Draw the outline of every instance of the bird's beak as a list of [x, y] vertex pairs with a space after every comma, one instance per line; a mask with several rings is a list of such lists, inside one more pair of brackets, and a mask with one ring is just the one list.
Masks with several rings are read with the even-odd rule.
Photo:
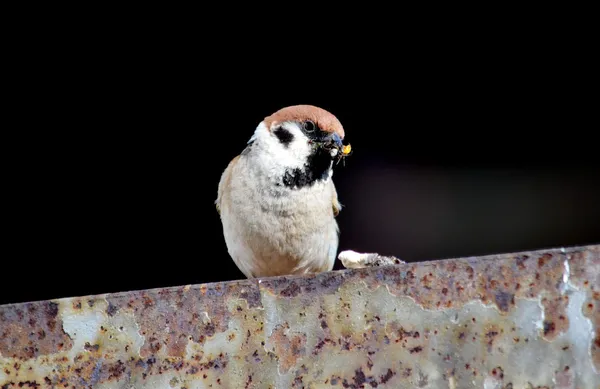
[[344, 145], [341, 137], [337, 133], [333, 133], [328, 136], [325, 142], [325, 147], [330, 150], [336, 149], [338, 151], [334, 153], [340, 158], [344, 157], [349, 155], [351, 151], [350, 145]]
[[323, 139], [323, 145], [328, 149], [336, 149], [339, 151], [342, 147], [343, 145], [341, 137], [336, 133], [332, 133], [328, 135]]
[[337, 133], [333, 133], [331, 137], [332, 137], [332, 140], [336, 147], [341, 148], [343, 145], [342, 140], [338, 134]]

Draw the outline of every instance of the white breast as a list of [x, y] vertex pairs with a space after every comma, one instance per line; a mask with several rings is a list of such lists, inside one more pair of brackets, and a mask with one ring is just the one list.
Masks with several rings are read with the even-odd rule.
[[258, 277], [332, 270], [338, 244], [338, 227], [333, 215], [332, 202], [336, 192], [331, 177], [324, 181], [319, 181], [308, 187], [297, 189], [288, 188], [281, 184], [280, 180], [285, 168], [281, 160], [274, 164], [271, 159], [276, 157], [274, 152], [265, 154], [253, 151], [241, 155], [235, 165], [231, 166], [231, 175], [226, 193], [221, 205], [221, 214], [224, 235], [229, 253], [242, 272], [248, 277]]

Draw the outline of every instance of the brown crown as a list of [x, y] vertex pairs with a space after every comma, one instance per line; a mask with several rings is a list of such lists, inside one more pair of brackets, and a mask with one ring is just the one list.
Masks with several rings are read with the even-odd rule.
[[281, 123], [287, 121], [301, 121], [310, 120], [317, 124], [320, 129], [326, 132], [332, 133], [336, 133], [343, 139], [345, 134], [343, 127], [339, 120], [331, 113], [321, 108], [310, 105], [296, 105], [283, 108], [269, 116], [265, 117], [264, 121], [268, 129], [271, 129], [273, 124]]

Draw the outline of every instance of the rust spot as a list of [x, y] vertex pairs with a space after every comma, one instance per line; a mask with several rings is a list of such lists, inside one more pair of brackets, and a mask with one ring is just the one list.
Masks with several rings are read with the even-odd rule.
[[[39, 388], [41, 385], [36, 382], [38, 381], [34, 381], [26, 380], [28, 381], [24, 381], [17, 383], [19, 384], [14, 386], [16, 387], [17, 386], [20, 388], [25, 388], [23, 387], [32, 388]], [[8, 388], [10, 387], [9, 384], [5, 384], [7, 385], [2, 386], [2, 388]]]
[[432, 283], [432, 274], [430, 273], [421, 278], [421, 285], [426, 288], [429, 289], [431, 289]]
[[84, 346], [84, 349], [88, 351], [92, 351], [94, 352], [98, 351], [100, 346], [98, 344], [90, 345], [89, 341], [88, 343], [87, 341]]
[[519, 270], [525, 270], [526, 268], [524, 261], [525, 260], [521, 257], [517, 257], [516, 260], [517, 266]]
[[547, 336], [555, 331], [555, 326], [554, 322], [546, 320], [543, 323], [543, 330], [544, 336]]
[[71, 340], [62, 329], [62, 324], [57, 322], [58, 310], [58, 304], [51, 301], [27, 303], [13, 306], [0, 306], [0, 354], [4, 356], [19, 359], [28, 359], [51, 354], [59, 351], [65, 345], [72, 346]]
[[121, 360], [118, 360], [117, 362], [109, 366], [108, 370], [109, 374], [109, 380], [114, 378], [115, 379], [119, 379], [121, 376], [126, 370], [126, 368], [124, 364]]
[[106, 312], [108, 315], [112, 317], [113, 316], [118, 312], [119, 308], [111, 302], [109, 302]]
[[499, 334], [499, 329], [495, 326], [491, 326], [491, 327], [485, 334], [486, 339], [487, 339], [488, 350], [490, 353], [494, 342], [496, 338]]
[[508, 312], [510, 307], [510, 305], [514, 305], [515, 303], [513, 294], [502, 291], [500, 291], [496, 293], [495, 298], [496, 304], [501, 311], [504, 312]]
[[293, 282], [289, 284], [289, 286], [281, 291], [280, 294], [285, 297], [294, 297], [298, 295], [301, 291], [301, 289], [296, 282]]
[[504, 377], [503, 369], [500, 367], [496, 367], [492, 369], [492, 374], [494, 377], [498, 377], [499, 379], [503, 379]]
[[239, 297], [247, 302], [248, 306], [250, 309], [262, 307], [261, 297], [259, 288], [254, 284], [249, 284], [243, 287], [242, 291], [240, 292]]
[[154, 303], [153, 301], [149, 296], [145, 295], [143, 297], [143, 307], [146, 309], [151, 307], [155, 304]]
[[416, 347], [409, 349], [409, 351], [412, 355], [412, 353], [417, 353], [421, 351], [422, 351], [422, 347], [420, 346], [416, 346]]
[[286, 334], [286, 328], [280, 325], [279, 324], [273, 332], [270, 338], [274, 345], [274, 350], [278, 358], [281, 371], [286, 372], [293, 366], [294, 366], [298, 358], [305, 354], [305, 350], [306, 334], [292, 334], [291, 337]]
[[552, 323], [553, 327], [548, 329], [550, 331], [544, 330], [544, 338], [547, 340], [553, 340], [562, 332], [566, 331], [569, 325], [569, 321], [565, 314], [568, 304], [568, 296], [563, 296], [557, 295], [542, 299], [542, 304], [544, 308], [544, 316], [547, 321]]
[[551, 261], [553, 257], [552, 253], [545, 253], [538, 258], [538, 267], [542, 267], [547, 263]]
[[385, 375], [381, 376], [380, 381], [383, 384], [387, 383], [395, 374], [389, 367]]
[[316, 280], [320, 286], [328, 290], [334, 290], [338, 288], [342, 284], [343, 280], [342, 275], [328, 272], [320, 273]]
[[468, 276], [469, 279], [473, 279], [474, 275], [474, 271], [473, 267], [469, 266], [466, 269]]
[[46, 305], [46, 313], [49, 319], [50, 318], [55, 318], [58, 314], [58, 304], [53, 302], [47, 302]]
[[355, 371], [355, 374], [353, 378], [354, 383], [356, 386], [357, 387], [365, 383], [366, 381], [366, 377], [363, 371], [359, 367], [359, 369]]

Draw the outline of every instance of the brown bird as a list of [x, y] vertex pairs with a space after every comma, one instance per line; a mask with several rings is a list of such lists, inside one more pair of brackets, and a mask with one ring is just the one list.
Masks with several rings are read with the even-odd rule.
[[283, 108], [269, 116], [259, 123], [244, 150], [229, 163], [222, 175], [219, 183], [216, 204], [222, 223], [224, 237], [229, 255], [247, 278], [322, 272], [332, 270], [339, 243], [339, 228], [335, 219], [341, 208], [332, 178], [334, 164], [350, 154], [350, 146], [342, 144], [345, 134], [343, 126], [333, 114], [319, 107], [308, 105], [297, 105]]

